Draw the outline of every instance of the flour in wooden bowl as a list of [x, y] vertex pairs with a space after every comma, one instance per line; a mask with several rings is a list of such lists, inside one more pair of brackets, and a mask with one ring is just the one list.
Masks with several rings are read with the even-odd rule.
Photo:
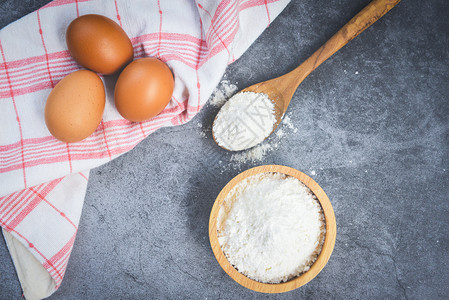
[[219, 211], [217, 223], [218, 241], [229, 262], [241, 273], [254, 280], [265, 283], [278, 283], [287, 281], [307, 271], [316, 259], [320, 252], [324, 241], [324, 217], [321, 206], [313, 193], [301, 182], [296, 178], [279, 173], [260, 173], [247, 178], [235, 186], [226, 197]]

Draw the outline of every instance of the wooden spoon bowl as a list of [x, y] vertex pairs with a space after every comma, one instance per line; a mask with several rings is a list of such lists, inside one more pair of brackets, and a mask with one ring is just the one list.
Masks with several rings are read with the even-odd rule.
[[[312, 178], [297, 170], [289, 167], [277, 165], [265, 165], [250, 169], [241, 173], [232, 179], [221, 191], [215, 201], [210, 215], [209, 226], [209, 236], [212, 249], [217, 261], [226, 273], [239, 284], [247, 288], [258, 292], [269, 293], [280, 293], [289, 291], [297, 288], [307, 283], [315, 277], [324, 267], [328, 261], [333, 250], [336, 238], [336, 222], [334, 212], [331, 204], [327, 196], [323, 190]], [[217, 226], [217, 220], [219, 211], [228, 193], [240, 182], [250, 176], [261, 173], [266, 173], [268, 172], [276, 172], [291, 176], [299, 180], [311, 190], [317, 198], [322, 208], [325, 219], [325, 229], [326, 229], [324, 241], [321, 252], [309, 270], [294, 278], [286, 282], [275, 284], [262, 283], [251, 279], [240, 273], [231, 265], [225, 256], [218, 241]]]

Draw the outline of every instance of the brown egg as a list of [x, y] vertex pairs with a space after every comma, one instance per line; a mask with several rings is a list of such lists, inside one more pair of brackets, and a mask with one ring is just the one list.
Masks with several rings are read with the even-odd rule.
[[109, 18], [100, 15], [88, 14], [77, 18], [71, 22], [67, 29], [66, 36], [67, 45], [70, 53], [75, 60], [84, 67], [93, 71], [107, 75], [115, 73], [121, 69], [129, 62], [133, 60], [133, 49], [131, 41], [125, 32], [119, 25]]
[[54, 88], [48, 96], [45, 108], [45, 120], [47, 127], [52, 135], [63, 142], [76, 142], [84, 139], [93, 133], [98, 126], [101, 120], [105, 105], [105, 92], [103, 82], [97, 74], [91, 71], [85, 70], [79, 70], [68, 75], [61, 80]]
[[115, 91], [115, 104], [118, 111], [125, 119], [135, 122], [147, 120], [156, 116], [166, 107], [170, 100], [173, 92], [174, 84], [173, 74], [167, 65], [163, 62], [155, 58], [141, 58], [130, 63], [121, 73], [116, 84]]

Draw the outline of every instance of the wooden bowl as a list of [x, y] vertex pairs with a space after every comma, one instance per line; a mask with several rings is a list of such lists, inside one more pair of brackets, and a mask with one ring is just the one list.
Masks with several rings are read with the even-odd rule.
[[[226, 273], [239, 284], [247, 288], [258, 292], [269, 293], [280, 293], [290, 291], [299, 287], [307, 283], [315, 277], [324, 267], [328, 261], [333, 250], [336, 238], [336, 222], [334, 212], [331, 204], [327, 196], [323, 190], [312, 178], [297, 170], [289, 167], [277, 165], [264, 165], [247, 170], [234, 177], [221, 191], [215, 201], [210, 215], [209, 226], [209, 234], [211, 246], [217, 261]], [[286, 282], [276, 284], [262, 283], [251, 279], [240, 273], [229, 263], [222, 250], [218, 241], [217, 230], [217, 219], [219, 210], [229, 192], [241, 181], [252, 175], [266, 172], [276, 172], [285, 174], [296, 178], [304, 184], [314, 193], [321, 205], [325, 218], [325, 226], [326, 230], [324, 243], [321, 252], [309, 270], [294, 278]]]

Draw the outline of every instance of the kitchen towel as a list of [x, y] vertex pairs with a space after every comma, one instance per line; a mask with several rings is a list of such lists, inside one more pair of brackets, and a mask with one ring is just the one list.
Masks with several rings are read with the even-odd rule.
[[[8, 235], [7, 242], [11, 252], [14, 247], [9, 236], [19, 241], [47, 271], [54, 283], [49, 294], [61, 285], [76, 235], [88, 181], [89, 170], [105, 163], [132, 149], [144, 138], [159, 128], [184, 124], [195, 116], [205, 104], [224, 73], [227, 65], [239, 58], [254, 41], [285, 7], [290, 0], [200, 0], [194, 1], [146, 0], [56, 0], [0, 30], [0, 225]], [[92, 13], [106, 16], [117, 22], [130, 37], [134, 48], [135, 59], [143, 57], [156, 57], [167, 63], [174, 73], [175, 85], [173, 96], [167, 107], [156, 117], [146, 122], [132, 123], [122, 118], [115, 109], [113, 102], [113, 88], [116, 76], [102, 77], [106, 90], [106, 105], [102, 121], [94, 133], [81, 142], [67, 144], [53, 138], [46, 127], [44, 119], [44, 110], [46, 99], [53, 87], [66, 75], [82, 68], [70, 57], [65, 41], [65, 31], [69, 23], [78, 16]], [[23, 288], [26, 276], [22, 275], [24, 264], [20, 265], [20, 255], [12, 255]], [[24, 290], [25, 296], [32, 294]]]

